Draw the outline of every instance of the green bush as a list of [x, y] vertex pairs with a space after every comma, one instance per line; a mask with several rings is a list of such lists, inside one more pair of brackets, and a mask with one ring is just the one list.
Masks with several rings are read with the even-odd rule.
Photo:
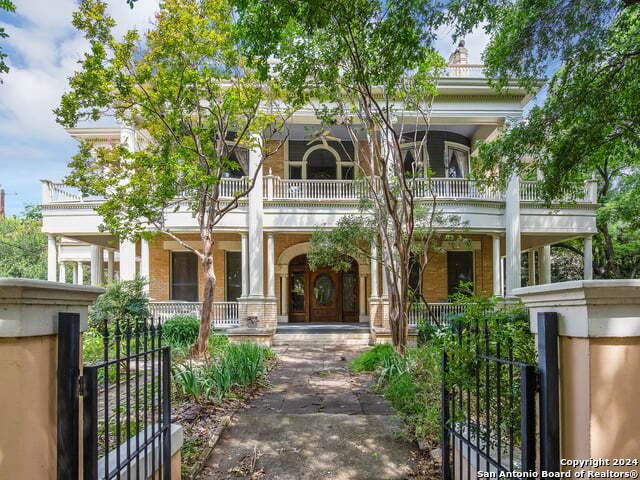
[[351, 369], [356, 372], [361, 372], [365, 371], [370, 372], [375, 370], [382, 365], [385, 359], [395, 354], [393, 347], [389, 344], [379, 344], [357, 356], [351, 363]]
[[194, 315], [185, 314], [187, 315], [178, 315], [173, 317], [165, 322], [162, 329], [164, 339], [169, 346], [181, 348], [188, 347], [194, 344], [198, 335], [200, 323], [199, 319]]
[[149, 317], [149, 301], [148, 296], [144, 290], [147, 281], [137, 276], [135, 280], [127, 281], [117, 281], [110, 284], [106, 287], [106, 291], [98, 297], [89, 312], [89, 326], [100, 329], [104, 329], [105, 321], [109, 325], [113, 325], [116, 321], [120, 323], [121, 328], [137, 325]]

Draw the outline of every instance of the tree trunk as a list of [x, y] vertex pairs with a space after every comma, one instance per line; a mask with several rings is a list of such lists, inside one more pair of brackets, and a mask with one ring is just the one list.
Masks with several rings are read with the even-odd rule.
[[201, 310], [199, 331], [197, 341], [193, 349], [194, 356], [204, 356], [208, 350], [208, 343], [211, 327], [211, 316], [214, 298], [216, 279], [214, 268], [213, 247], [213, 241], [209, 235], [203, 235], [203, 250], [202, 263], [204, 275], [204, 284], [203, 301]]

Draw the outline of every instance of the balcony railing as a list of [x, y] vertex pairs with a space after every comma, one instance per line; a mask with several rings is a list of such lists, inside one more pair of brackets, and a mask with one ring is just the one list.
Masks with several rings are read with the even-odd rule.
[[449, 64], [446, 68], [445, 72], [444, 77], [453, 77], [458, 78], [462, 77], [473, 78], [486, 78], [484, 71], [485, 66], [481, 64]]
[[[540, 182], [536, 181], [520, 181], [520, 200], [524, 202], [541, 202], [545, 201], [543, 196]], [[559, 201], [582, 203], [586, 203], [593, 204], [597, 203], [597, 181], [593, 180], [585, 181], [583, 192], [575, 197], [577, 198], [572, 198], [567, 195], [560, 199]]]
[[[350, 180], [329, 180], [285, 179], [267, 174], [264, 178], [264, 199], [268, 201], [293, 201], [299, 203], [333, 200], [355, 202], [368, 194], [368, 185], [364, 179]], [[493, 187], [488, 186], [477, 180], [462, 178], [436, 178], [414, 179], [416, 199], [478, 200], [483, 201], [504, 201], [504, 194]], [[96, 202], [102, 198], [84, 196], [76, 189], [60, 183], [43, 180], [42, 204]], [[223, 178], [220, 183], [220, 199], [228, 199], [246, 190], [249, 185], [249, 178]], [[520, 181], [520, 199], [524, 202], [544, 202], [539, 181]], [[597, 183], [593, 180], [585, 182], [584, 193], [573, 199], [568, 196], [560, 200], [567, 202], [573, 201], [583, 204], [597, 204]]]
[[[181, 302], [175, 301], [173, 302], [150, 302], [149, 306], [151, 316], [159, 320], [163, 323], [177, 315], [186, 315], [190, 314], [200, 317], [202, 302]], [[211, 317], [212, 326], [216, 328], [231, 328], [239, 325], [238, 306], [237, 302], [213, 302]]]
[[414, 303], [411, 307], [409, 314], [409, 318], [408, 322], [410, 327], [417, 327], [419, 323], [426, 322], [424, 323], [441, 324], [448, 320], [451, 315], [463, 313], [464, 309], [464, 305], [458, 305], [451, 303], [429, 303], [429, 306], [423, 303]]

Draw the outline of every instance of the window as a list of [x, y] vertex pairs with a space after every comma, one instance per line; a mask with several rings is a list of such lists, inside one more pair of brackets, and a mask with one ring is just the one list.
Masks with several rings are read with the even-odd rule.
[[461, 289], [461, 283], [473, 282], [474, 278], [473, 252], [469, 251], [448, 251], [447, 256], [448, 292], [448, 295], [452, 295], [456, 293], [473, 293], [473, 287], [471, 287], [471, 291]]
[[198, 258], [193, 252], [172, 252], [171, 257], [171, 299], [182, 301], [198, 301]]
[[242, 295], [242, 275], [241, 252], [227, 251], [225, 254], [225, 266], [226, 270], [225, 275], [226, 292], [225, 296], [226, 301], [234, 302]]
[[292, 312], [296, 312], [300, 313], [305, 311], [305, 276], [304, 272], [293, 272], [291, 275], [291, 289], [290, 293], [291, 301], [291, 308]]
[[248, 150], [243, 148], [237, 147], [231, 154], [229, 158], [229, 166], [223, 174], [223, 178], [241, 178], [249, 174], [245, 171], [243, 166], [248, 166]]
[[310, 145], [307, 141], [293, 140], [288, 143], [288, 149], [286, 167], [285, 171], [289, 179], [333, 180], [338, 179], [353, 180], [355, 176], [355, 153], [352, 142], [324, 141], [320, 144]]
[[410, 295], [413, 301], [417, 301], [422, 298], [422, 294], [421, 269], [420, 259], [415, 253], [411, 252], [410, 257], [409, 290]]
[[[411, 142], [409, 143], [405, 143], [400, 146], [402, 155], [403, 169], [406, 174], [414, 173], [418, 176], [421, 175], [424, 165], [428, 165], [428, 156], [426, 144], [421, 144], [421, 142]], [[418, 166], [417, 158], [420, 154], [422, 156], [422, 160]]]
[[470, 173], [469, 156], [469, 148], [463, 145], [450, 142], [445, 142], [445, 173], [448, 178], [464, 178]]
[[355, 273], [346, 272], [342, 274], [342, 308], [344, 313], [356, 313], [357, 303], [357, 278]]

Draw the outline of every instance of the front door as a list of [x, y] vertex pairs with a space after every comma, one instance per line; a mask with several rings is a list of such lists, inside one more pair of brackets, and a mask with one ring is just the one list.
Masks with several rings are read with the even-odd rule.
[[342, 322], [341, 316], [342, 310], [341, 306], [340, 283], [340, 274], [329, 269], [321, 269], [314, 272], [310, 272], [310, 321], [323, 323]]

